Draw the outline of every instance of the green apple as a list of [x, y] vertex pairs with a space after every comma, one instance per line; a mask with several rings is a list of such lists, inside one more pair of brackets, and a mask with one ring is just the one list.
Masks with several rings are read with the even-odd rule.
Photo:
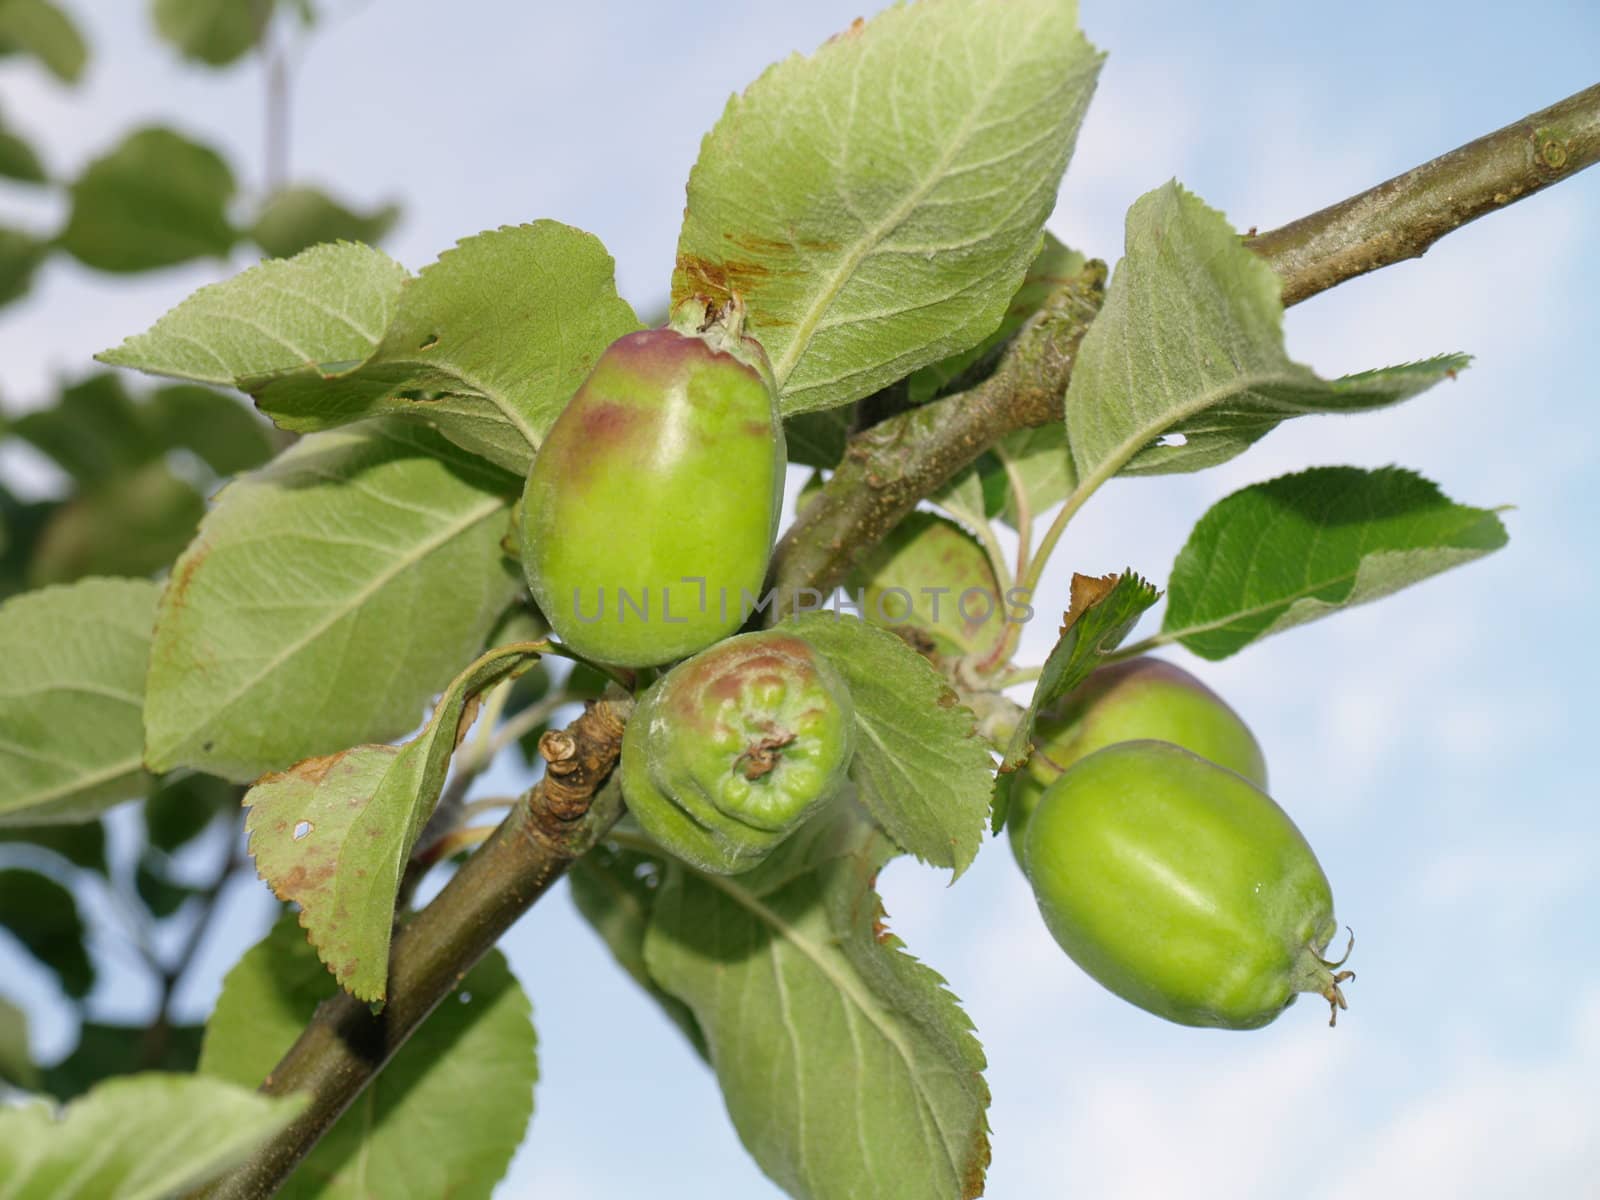
[[1077, 761], [1045, 789], [1027, 828], [1026, 849], [1031, 885], [1046, 925], [1062, 948], [1097, 981], [1129, 1002], [1179, 1024], [1236, 1029], [1257, 1028], [1274, 1020], [1302, 991], [1328, 999], [1334, 1016], [1346, 1005], [1339, 985], [1354, 975], [1322, 957], [1337, 928], [1329, 883], [1307, 842], [1284, 810], [1245, 777], [1165, 741], [1120, 741]]
[[1078, 760], [1111, 744], [1138, 739], [1169, 741], [1234, 772], [1261, 788], [1267, 787], [1267, 771], [1260, 747], [1247, 726], [1225, 702], [1190, 673], [1162, 659], [1142, 657], [1102, 667], [1038, 719], [1032, 736], [1035, 748], [1025, 768], [1012, 783], [1007, 825], [1017, 862], [1027, 869], [1024, 851], [1027, 824], [1045, 788]]
[[729, 638], [672, 669], [642, 697], [624, 732], [620, 777], [629, 811], [662, 847], [699, 870], [728, 875], [753, 868], [843, 787], [855, 743], [856, 725], [849, 688], [825, 656], [781, 627]]
[[760, 598], [782, 499], [785, 450], [770, 368], [758, 343], [740, 334], [737, 309], [711, 324], [680, 308], [674, 326], [628, 334], [613, 343], [563, 410], [536, 454], [524, 490], [520, 531], [522, 563], [532, 594], [556, 634], [574, 651], [596, 661], [632, 667], [664, 664], [690, 655], [737, 630]]

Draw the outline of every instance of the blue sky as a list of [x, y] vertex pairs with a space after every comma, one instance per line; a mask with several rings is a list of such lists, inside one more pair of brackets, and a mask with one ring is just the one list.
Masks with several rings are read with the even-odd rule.
[[[893, 926], [917, 954], [944, 973], [975, 1019], [989, 1056], [995, 1158], [988, 1195], [1218, 1198], [1582, 1195], [1600, 1170], [1592, 1081], [1600, 1069], [1600, 825], [1590, 767], [1596, 653], [1585, 631], [1600, 599], [1591, 347], [1600, 316], [1600, 170], [1452, 235], [1421, 260], [1384, 271], [1290, 310], [1291, 353], [1329, 374], [1457, 350], [1478, 356], [1464, 376], [1390, 413], [1292, 422], [1225, 467], [1198, 475], [1112, 483], [1072, 526], [1045, 587], [1063, 595], [1067, 573], [1133, 566], [1160, 580], [1202, 509], [1242, 485], [1312, 464], [1409, 465], [1465, 503], [1511, 505], [1507, 550], [1389, 600], [1271, 640], [1226, 663], [1191, 665], [1251, 722], [1266, 751], [1275, 792], [1317, 848], [1345, 921], [1359, 932], [1350, 1014], [1330, 1033], [1315, 1004], [1298, 1005], [1267, 1030], [1234, 1036], [1168, 1026], [1104, 994], [1054, 948], [1002, 841], [989, 846], [960, 885], [905, 861], [882, 878]], [[595, 231], [616, 256], [623, 293], [647, 310], [665, 293], [687, 169], [727, 96], [779, 55], [810, 48], [866, 10], [853, 3], [494, 5], [383, 1], [326, 5], [337, 15], [298, 57], [292, 173], [363, 201], [401, 200], [407, 215], [387, 248], [413, 269], [480, 228], [551, 216]], [[1073, 246], [1114, 258], [1126, 205], [1174, 175], [1242, 226], [1267, 227], [1314, 210], [1596, 81], [1600, 10], [1585, 3], [1348, 3], [1337, 7], [1141, 1], [1084, 5], [1084, 29], [1110, 55], [1051, 229]], [[504, 944], [536, 1007], [543, 1072], [534, 1124], [500, 1196], [778, 1196], [740, 1150], [712, 1081], [557, 893], [520, 923]], [[250, 188], [261, 174], [261, 81], [250, 67], [222, 75], [178, 65], [146, 33], [143, 6], [79, 3], [96, 52], [85, 88], [66, 93], [28, 66], [0, 65], [4, 112], [68, 173], [135, 123], [164, 120], [226, 148]], [[0, 398], [17, 411], [225, 268], [209, 263], [122, 282], [53, 260], [29, 304], [0, 313]], [[263, 888], [240, 883], [180, 1002], [192, 1015], [206, 1012], [231, 958], [266, 918]], [[71, 1043], [47, 988], [0, 945], [0, 973], [31, 1002], [41, 1054]], [[146, 984], [113, 955], [95, 1004], [105, 1013], [142, 1011]], [[50, 223], [54, 205], [3, 187], [5, 221]], [[1042, 621], [1024, 646], [1035, 659], [1048, 648]], [[38, 475], [8, 451], [0, 470]]]

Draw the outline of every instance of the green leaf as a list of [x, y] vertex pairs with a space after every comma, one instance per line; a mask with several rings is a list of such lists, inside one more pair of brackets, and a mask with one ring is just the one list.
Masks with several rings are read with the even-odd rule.
[[400, 880], [418, 837], [438, 801], [456, 743], [475, 715], [466, 706], [480, 693], [535, 661], [543, 643], [505, 645], [483, 655], [452, 681], [423, 731], [403, 746], [368, 745], [301, 762], [287, 772], [268, 775], [244, 797], [250, 809], [246, 824], [258, 872], [280, 898], [300, 906], [300, 921], [316, 950], [343, 987], [364, 1001], [379, 1002], [385, 998], [394, 910]]
[[644, 951], [650, 976], [688, 1005], [705, 1037], [730, 1116], [746, 1147], [765, 1172], [792, 1196], [806, 1200], [842, 1200], [870, 1195], [875, 1200], [960, 1200], [980, 1194], [989, 1154], [983, 1055], [967, 1018], [938, 975], [911, 958], [884, 926], [882, 906], [870, 883], [886, 855], [880, 851], [833, 858], [801, 873], [770, 876], [766, 864], [746, 876], [703, 877], [675, 863], [659, 892]]
[[1199, 521], [1174, 563], [1162, 635], [1205, 658], [1217, 661], [1268, 635], [1386, 595], [1505, 546], [1508, 537], [1496, 512], [1454, 504], [1422, 476], [1394, 467], [1368, 471], [1352, 467], [1324, 467], [1286, 476], [1240, 490], [1214, 505]]
[[0, 123], [0, 177], [27, 183], [43, 183], [48, 181], [48, 173], [30, 143], [12, 130]]
[[[87, 575], [144, 576], [168, 566], [192, 537], [204, 511], [203, 498], [194, 487], [174, 476], [161, 461], [165, 451], [180, 443], [185, 430], [164, 428], [176, 420], [159, 393], [150, 407], [137, 405], [114, 372], [101, 372], [64, 389], [56, 405], [29, 413], [15, 420], [11, 430], [53, 459], [80, 485], [78, 495], [54, 508], [35, 534], [24, 567], [31, 586], [68, 581]], [[229, 413], [248, 424], [258, 443], [265, 442], [258, 419], [233, 402], [201, 389], [168, 389], [205, 395], [213, 412], [200, 441], [220, 442], [235, 436], [237, 427], [226, 419]]]
[[832, 470], [842, 460], [852, 424], [851, 410], [845, 406], [831, 409], [795, 414], [783, 420], [788, 460], [803, 465]]
[[102, 371], [63, 389], [55, 405], [28, 413], [14, 420], [10, 429], [53, 460], [81, 487], [91, 487], [117, 475], [133, 470], [160, 454], [161, 447], [149, 431], [145, 419], [115, 373]]
[[[229, 65], [245, 55], [256, 44], [264, 22], [263, 5], [232, 0], [153, 0], [152, 15], [157, 31], [185, 57], [216, 67]], [[270, 16], [271, 0], [267, 1], [264, 12]]]
[[215, 151], [162, 127], [137, 129], [109, 153], [91, 162], [71, 187], [72, 207], [67, 225], [57, 241], [84, 264], [107, 272], [136, 272], [169, 266], [204, 257], [225, 257], [238, 239], [225, 211], [236, 186], [226, 161]]
[[76, 83], [81, 77], [88, 55], [87, 47], [75, 24], [61, 8], [47, 0], [0, 0], [0, 56], [21, 53], [36, 58], [63, 83]]
[[308, 368], [332, 372], [349, 369], [368, 357], [377, 346], [397, 309], [406, 271], [381, 251], [358, 245], [315, 246], [292, 259], [266, 261], [230, 279], [201, 288], [161, 318], [151, 329], [95, 356], [99, 362], [197, 382], [231, 387], [243, 379]]
[[242, 796], [237, 785], [210, 775], [186, 772], [166, 777], [149, 796], [143, 807], [148, 842], [156, 848], [170, 854], [192, 841], [223, 811], [238, 811]]
[[978, 464], [988, 479], [991, 475], [1006, 488], [1000, 516], [1015, 529], [1020, 516], [1015, 493], [1020, 492], [1034, 518], [1064, 500], [1076, 485], [1076, 476], [1063, 423], [1018, 430], [1004, 436]]
[[231, 476], [262, 465], [272, 457], [275, 449], [271, 429], [256, 413], [233, 397], [202, 386], [174, 385], [155, 390], [148, 403], [148, 419], [160, 444], [167, 449], [185, 449], [196, 455], [218, 476]]
[[239, 782], [359, 743], [389, 740], [415, 728], [427, 702], [479, 648], [518, 584], [501, 568], [499, 547], [515, 482], [414, 423], [379, 423], [306, 438], [266, 467], [225, 487], [161, 596], [148, 685], [146, 759], [155, 771], [186, 765]]
[[0, 870], [0, 927], [9, 931], [34, 958], [54, 972], [67, 995], [78, 999], [86, 995], [94, 984], [95, 970], [85, 948], [87, 932], [71, 892], [55, 880], [33, 871], [18, 869]]
[[0, 825], [0, 844], [26, 844], [51, 852], [73, 866], [105, 874], [107, 870], [105, 851], [105, 831], [101, 822], [94, 820], [77, 824], [21, 825]]
[[[277, 1194], [280, 1200], [364, 1200], [374, 1197], [450, 1197], [454, 1200], [486, 1200], [525, 1134], [538, 1070], [530, 1004], [497, 951], [492, 951], [426, 1021], [325, 1136]], [[291, 915], [287, 916], [228, 973], [206, 1033], [200, 1072], [252, 1087], [262, 1081], [303, 1030], [318, 1004], [335, 993], [335, 985], [305, 942]]]
[[1066, 283], [1086, 265], [1084, 255], [1063, 245], [1053, 234], [1045, 231], [1041, 248], [1030, 265], [1019, 288], [1012, 298], [997, 328], [976, 345], [962, 352], [913, 372], [907, 381], [909, 401], [916, 404], [925, 403], [968, 378], [990, 360], [1011, 340], [1026, 321], [1043, 307], [1055, 289]]
[[29, 234], [13, 229], [0, 227], [0, 306], [8, 304], [26, 294], [31, 286], [33, 274], [49, 252], [50, 246]]
[[249, 235], [269, 256], [287, 259], [316, 244], [338, 242], [377, 243], [388, 233], [401, 213], [397, 204], [385, 205], [364, 216], [344, 207], [316, 188], [299, 186], [282, 189], [269, 198], [258, 215]]
[[32, 1059], [29, 1043], [27, 1019], [24, 1010], [0, 997], [0, 1081], [30, 1091], [36, 1090], [38, 1085], [38, 1071]]
[[570, 891], [576, 907], [610, 949], [617, 962], [680, 1029], [702, 1059], [709, 1056], [705, 1038], [688, 1006], [653, 982], [645, 962], [645, 940], [666, 869], [666, 859], [603, 843], [577, 860], [569, 870]]
[[78, 1045], [68, 1057], [43, 1072], [43, 1085], [46, 1092], [63, 1102], [76, 1098], [106, 1078], [150, 1070], [192, 1073], [198, 1061], [203, 1027], [198, 1025], [168, 1025], [155, 1034], [145, 1025], [115, 1025], [86, 1021], [80, 1025]]
[[158, 919], [165, 919], [175, 914], [189, 897], [196, 894], [196, 889], [173, 879], [166, 864], [165, 855], [147, 848], [138, 861], [135, 873], [135, 891], [152, 916]]
[[900, 846], [931, 865], [952, 868], [959, 877], [979, 850], [992, 784], [992, 763], [987, 745], [976, 734], [975, 717], [929, 662], [894, 635], [853, 618], [815, 612], [792, 621], [790, 628], [828, 658], [849, 685], [859, 727], [858, 746], [849, 771], [865, 808]]
[[175, 477], [162, 462], [152, 462], [135, 472], [111, 480], [61, 505], [40, 533], [27, 574], [32, 587], [71, 582], [87, 576], [146, 577], [169, 566], [190, 542], [205, 513], [205, 500], [193, 486]]
[[1104, 656], [1118, 647], [1140, 618], [1159, 599], [1160, 592], [1140, 576], [1128, 571], [1098, 578], [1075, 574], [1072, 581], [1070, 601], [1057, 641], [1046, 660], [1027, 709], [1014, 730], [1005, 750], [995, 784], [991, 823], [996, 835], [1004, 826], [1009, 807], [1011, 781], [1033, 751], [1031, 736], [1038, 714], [1081, 683], [1099, 665]]
[[274, 376], [239, 381], [281, 427], [301, 432], [327, 429], [381, 413], [404, 413], [426, 419], [459, 445], [523, 476], [544, 433], [611, 341], [640, 327], [629, 305], [616, 294], [612, 260], [596, 237], [555, 221], [540, 221], [466, 238], [404, 286], [398, 310], [381, 341], [362, 361], [339, 370], [288, 369], [301, 363], [288, 363]]
[[1285, 419], [1312, 413], [1349, 413], [1383, 407], [1411, 397], [1466, 366], [1468, 359], [1458, 354], [1327, 382], [1288, 358], [1283, 348], [1280, 279], [1264, 261], [1246, 248], [1223, 217], [1174, 181], [1142, 197], [1128, 210], [1125, 253], [1110, 284], [1103, 309], [1082, 342], [1066, 397], [1068, 436], [1079, 479], [1095, 485], [1119, 473], [1146, 474], [1195, 471], [1232, 459]]
[[215, 1178], [242, 1161], [297, 1117], [306, 1104], [303, 1097], [270, 1098], [248, 1088], [194, 1076], [151, 1073], [107, 1081], [56, 1115], [43, 1103], [0, 1111], [0, 1174], [7, 1200], [165, 1200]]
[[847, 591], [859, 593], [864, 618], [878, 627], [924, 634], [931, 648], [951, 658], [995, 646], [1005, 628], [1006, 604], [987, 553], [979, 542], [956, 522], [932, 513], [917, 511], [908, 514], [853, 570], [846, 583]]
[[34, 543], [51, 516], [60, 506], [60, 502], [51, 500], [20, 502], [0, 485], [0, 601], [27, 588], [27, 570]]
[[844, 404], [979, 343], [999, 325], [1040, 246], [1040, 238], [1102, 61], [1077, 29], [1075, 4], [1064, 0], [1018, 0], [1002, 5], [975, 0], [923, 0], [857, 23], [809, 57], [793, 56], [771, 68], [727, 107], [692, 171], [672, 290], [675, 303], [691, 295], [745, 298], [753, 331], [770, 353], [785, 415]]
[[144, 790], [142, 705], [157, 587], [146, 581], [95, 579], [18, 595], [0, 607], [0, 661], [5, 664], [4, 682], [0, 684], [0, 824], [16, 825], [85, 819]]
[[469, 237], [413, 279], [379, 251], [351, 245], [317, 246], [289, 260], [267, 262], [224, 283], [202, 289], [160, 320], [150, 331], [98, 356], [102, 362], [203, 382], [235, 385], [247, 391], [280, 426], [299, 432], [325, 430], [383, 413], [401, 413], [430, 422], [455, 443], [518, 474], [525, 474], [539, 440], [603, 351], [618, 337], [639, 327], [631, 309], [615, 292], [612, 260], [593, 236], [550, 220]]
[[1004, 481], [993, 474], [992, 467], [988, 475], [976, 468], [988, 456], [981, 456], [978, 464], [961, 471], [928, 499], [971, 529], [981, 529], [1004, 503], [1001, 491]]

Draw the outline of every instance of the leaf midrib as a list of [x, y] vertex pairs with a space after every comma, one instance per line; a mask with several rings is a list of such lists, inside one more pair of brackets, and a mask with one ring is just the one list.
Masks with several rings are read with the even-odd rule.
[[[1235, 609], [1217, 620], [1175, 628], [1163, 628], [1163, 635], [1169, 640], [1178, 640], [1196, 634], [1210, 632], [1227, 627], [1241, 620], [1270, 613], [1274, 609], [1291, 607], [1300, 601], [1314, 598], [1313, 594], [1335, 583], [1349, 583], [1352, 591], [1362, 564], [1385, 555], [1450, 551], [1467, 554], [1476, 553], [1480, 555], [1491, 552], [1477, 547], [1444, 545], [1401, 548], [1386, 548], [1361, 555], [1354, 569], [1330, 575], [1268, 602]], [[1334, 608], [1344, 606], [1349, 597], [1349, 591], [1340, 600], [1320, 601]]]
[[925, 1093], [912, 1054], [898, 1030], [885, 1024], [873, 1006], [862, 997], [860, 982], [836, 969], [820, 948], [777, 912], [727, 877], [695, 872], [696, 877], [721, 891], [797, 949], [838, 989], [898, 1053], [912, 1083], [912, 1090], [920, 1107], [932, 1121], [940, 1136], [948, 1166], [954, 1175], [959, 1177], [959, 1165], [950, 1155], [950, 1140], [938, 1112]]
[[[87, 792], [114, 782], [123, 777], [136, 775], [144, 769], [142, 755], [135, 753], [127, 758], [110, 764], [91, 774], [76, 777], [67, 783], [42, 793], [37, 793], [20, 804], [9, 802], [0, 803], [0, 827], [14, 815], [55, 804], [78, 793]], [[0, 753], [6, 752], [4, 748], [0, 748]]]
[[361, 608], [373, 596], [402, 574], [471, 528], [504, 508], [506, 503], [501, 497], [486, 497], [484, 501], [468, 510], [456, 521], [444, 527], [400, 556], [349, 597], [343, 604], [330, 607], [325, 616], [298, 638], [286, 643], [254, 673], [243, 681], [225, 698], [217, 702], [204, 723], [181, 734], [164, 748], [165, 753], [156, 753], [154, 747], [147, 747], [146, 761], [155, 764], [213, 729], [223, 715], [289, 659], [304, 650], [342, 619]]
[[[996, 69], [989, 75], [989, 85], [980, 91], [980, 98], [971, 105], [944, 152], [925, 175], [923, 181], [911, 189], [904, 200], [887, 214], [840, 259], [838, 266], [818, 293], [810, 309], [796, 324], [795, 335], [773, 366], [774, 374], [780, 393], [799, 359], [807, 349], [818, 324], [870, 253], [907, 219], [944, 178], [950, 164], [965, 147], [980, 114], [986, 112], [993, 97], [1010, 77], [1008, 69]], [[1027, 46], [1030, 39], [1018, 37], [1016, 45]]]

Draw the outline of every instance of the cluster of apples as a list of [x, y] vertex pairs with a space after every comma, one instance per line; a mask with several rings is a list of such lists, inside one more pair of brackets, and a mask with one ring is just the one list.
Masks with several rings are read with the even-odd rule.
[[[725, 875], [750, 870], [846, 786], [857, 730], [849, 687], [822, 654], [783, 626], [732, 637], [759, 606], [781, 505], [786, 454], [772, 371], [759, 342], [745, 334], [738, 303], [681, 305], [667, 327], [624, 335], [608, 348], [553, 425], [530, 469], [522, 502], [521, 553], [531, 593], [563, 644], [581, 657], [632, 670], [643, 685], [623, 742], [621, 781], [629, 811], [662, 848], [696, 869]], [[1103, 667], [1038, 723], [1035, 751], [1011, 797], [1010, 837], [1051, 933], [1071, 957], [1108, 989], [1153, 1013], [1184, 1024], [1250, 1029], [1270, 1022], [1302, 991], [1323, 995], [1337, 1014], [1348, 973], [1322, 957], [1336, 929], [1328, 880], [1298, 828], [1266, 792], [1266, 768], [1257, 741], [1236, 714], [1197, 679], [1168, 662], [1146, 658]], [[653, 668], [677, 663], [652, 683]]]
[[1322, 957], [1337, 929], [1329, 883], [1308, 843], [1285, 811], [1266, 794], [1267, 772], [1260, 746], [1240, 716], [1193, 675], [1166, 661], [1145, 657], [1103, 666], [1038, 723], [1035, 752], [1013, 790], [1008, 829], [1014, 853], [1027, 874], [1045, 923], [1062, 948], [1099, 983], [1140, 1007], [1181, 1024], [1249, 1030], [1270, 1023], [1303, 991], [1324, 996], [1334, 1019], [1345, 1003], [1340, 984], [1354, 976]]

